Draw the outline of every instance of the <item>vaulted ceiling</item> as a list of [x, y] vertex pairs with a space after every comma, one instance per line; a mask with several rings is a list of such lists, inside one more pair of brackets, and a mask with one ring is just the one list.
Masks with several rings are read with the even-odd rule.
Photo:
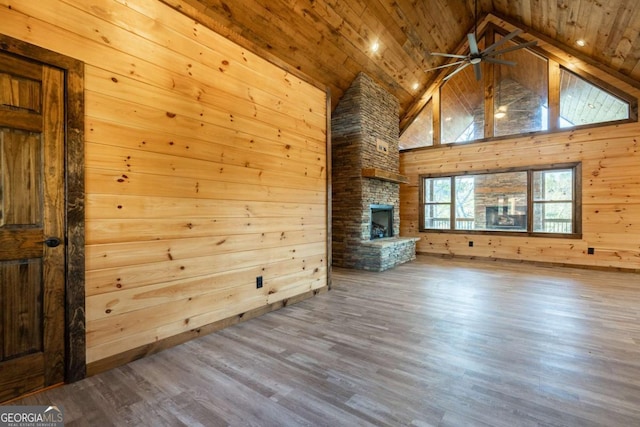
[[[401, 108], [401, 117], [410, 112], [426, 89], [438, 76], [438, 72], [424, 72], [429, 68], [443, 64], [447, 58], [431, 56], [430, 52], [455, 52], [463, 48], [467, 33], [474, 30], [475, 0], [161, 0], [249, 49], [264, 56], [293, 73], [302, 73], [320, 85], [330, 87], [333, 107], [359, 72], [365, 72], [398, 98]], [[477, 0], [478, 16], [482, 17], [489, 13], [511, 24], [545, 37], [574, 55], [588, 58], [640, 83], [640, 3], [636, 0]], [[577, 40], [584, 40], [584, 46], [576, 45]]]

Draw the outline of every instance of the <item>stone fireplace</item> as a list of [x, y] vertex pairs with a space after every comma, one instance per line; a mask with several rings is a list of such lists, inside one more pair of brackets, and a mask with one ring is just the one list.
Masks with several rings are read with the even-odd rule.
[[398, 101], [366, 75], [361, 72], [340, 100], [332, 115], [332, 250], [333, 266], [378, 271], [382, 271], [415, 258], [415, 238], [403, 238], [399, 236], [400, 215], [399, 196], [400, 184], [406, 182], [406, 178], [399, 174], [399, 157], [398, 140], [399, 132]]

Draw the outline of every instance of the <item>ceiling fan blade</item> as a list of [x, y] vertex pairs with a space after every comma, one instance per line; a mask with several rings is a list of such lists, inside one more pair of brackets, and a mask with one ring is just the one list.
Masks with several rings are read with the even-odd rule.
[[493, 63], [505, 65], [514, 66], [516, 65], [516, 62], [513, 61], [503, 60], [491, 57], [487, 57], [483, 59], [488, 62]]
[[484, 56], [485, 55], [493, 51], [497, 48], [501, 46], [508, 41], [520, 34], [523, 31], [520, 29], [518, 29], [514, 31], [505, 36], [488, 47], [482, 52]]
[[481, 65], [480, 63], [477, 63], [473, 64], [474, 71], [476, 80], [479, 81], [482, 79]]
[[467, 35], [469, 44], [470, 52], [472, 55], [480, 53], [479, 52], [477, 42], [474, 33], [470, 33]]
[[445, 68], [460, 64], [466, 62], [466, 60], [460, 60], [462, 61], [458, 61], [450, 63], [435, 67], [424, 70], [426, 72], [433, 71], [439, 69]]
[[529, 47], [537, 45], [537, 41], [530, 41], [525, 43], [524, 43], [513, 46], [500, 50], [490, 52], [488, 55], [493, 56], [500, 55], [509, 52], [524, 48], [528, 48]]
[[433, 52], [429, 54], [432, 56], [437, 56], [446, 57], [464, 59], [468, 57], [465, 55], [461, 55], [453, 54], [441, 53]]
[[448, 80], [456, 74], [463, 70], [464, 69], [472, 63], [464, 61], [466, 62], [465, 63], [461, 65], [455, 70], [444, 78], [443, 81], [447, 81]]

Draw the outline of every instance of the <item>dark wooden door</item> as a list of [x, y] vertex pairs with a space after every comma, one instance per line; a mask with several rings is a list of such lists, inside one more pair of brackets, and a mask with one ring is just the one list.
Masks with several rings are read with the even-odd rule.
[[64, 297], [65, 281], [64, 261], [64, 75], [61, 70], [4, 53], [0, 53], [0, 402], [63, 381], [64, 377]]

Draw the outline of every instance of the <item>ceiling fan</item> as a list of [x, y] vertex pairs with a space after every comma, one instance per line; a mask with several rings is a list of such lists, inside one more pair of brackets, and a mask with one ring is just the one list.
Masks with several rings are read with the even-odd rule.
[[536, 45], [538, 41], [530, 41], [502, 49], [498, 49], [507, 42], [520, 34], [522, 30], [518, 29], [508, 34], [483, 50], [479, 51], [477, 40], [477, 0], [476, 0], [474, 17], [476, 21], [474, 33], [467, 34], [469, 49], [469, 53], [465, 55], [432, 52], [429, 55], [460, 59], [457, 61], [425, 70], [430, 71], [454, 66], [458, 66], [454, 71], [447, 75], [444, 79], [446, 81], [470, 65], [473, 65], [476, 80], [481, 80], [482, 76], [480, 63], [484, 61], [498, 64], [514, 66], [516, 62], [496, 58], [496, 56], [509, 52]]

